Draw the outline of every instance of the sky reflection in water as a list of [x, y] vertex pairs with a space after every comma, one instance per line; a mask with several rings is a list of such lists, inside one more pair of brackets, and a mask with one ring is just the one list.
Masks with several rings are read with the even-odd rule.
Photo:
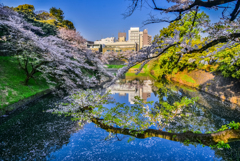
[[[0, 160], [185, 160], [221, 160], [223, 155], [224, 159], [232, 156], [229, 151], [223, 150], [213, 150], [208, 147], [203, 147], [199, 144], [191, 145], [185, 145], [182, 143], [154, 137], [143, 139], [136, 139], [128, 143], [129, 136], [118, 134], [111, 139], [105, 140], [109, 133], [99, 127], [95, 127], [95, 123], [86, 124], [81, 130], [76, 130], [78, 126], [76, 122], [72, 122], [69, 118], [61, 117], [47, 113], [41, 111], [54, 107], [59, 100], [53, 97], [48, 96], [32, 103], [27, 106], [26, 109], [18, 112], [7, 121], [0, 125], [2, 131], [0, 131], [0, 149], [3, 149], [0, 153]], [[217, 130], [221, 125], [233, 120], [231, 117], [227, 118], [219, 116], [211, 111], [209, 107], [219, 106], [219, 101], [211, 102], [207, 100], [201, 105], [199, 104], [186, 110], [188, 116], [175, 120], [178, 124], [174, 123], [165, 129], [177, 132], [181, 132], [184, 130], [195, 130], [199, 129], [203, 132], [207, 130]], [[118, 84], [111, 88], [114, 97], [117, 101], [131, 105], [133, 97], [137, 95], [148, 101], [159, 101], [159, 95], [153, 94], [150, 80], [142, 81], [138, 85], [139, 81], [134, 81], [137, 86], [129, 86], [126, 81], [121, 82], [122, 86]], [[185, 95], [190, 97], [188, 93], [181, 88], [172, 88], [172, 93], [176, 93], [176, 98], [181, 97]], [[234, 149], [238, 150], [239, 142], [235, 142], [230, 144]], [[162, 99], [168, 100], [167, 96]]]

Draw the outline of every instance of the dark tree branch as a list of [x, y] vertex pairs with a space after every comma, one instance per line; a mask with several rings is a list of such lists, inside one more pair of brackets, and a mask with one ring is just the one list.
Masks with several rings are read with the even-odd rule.
[[229, 15], [231, 16], [230, 21], [232, 21], [236, 18], [239, 13], [240, 1], [240, 0], [238, 0], [237, 4], [236, 4], [235, 8], [231, 14]]
[[217, 133], [209, 134], [196, 134], [190, 131], [189, 132], [181, 133], [171, 133], [159, 130], [153, 129], [147, 129], [143, 131], [143, 134], [141, 131], [119, 128], [109, 125], [102, 123], [103, 119], [96, 118], [92, 118], [92, 122], [96, 124], [101, 128], [109, 132], [116, 133], [133, 136], [137, 138], [142, 138], [140, 139], [151, 137], [158, 137], [163, 138], [169, 140], [183, 142], [186, 140], [188, 140], [191, 142], [201, 143], [208, 146], [210, 145], [214, 145], [223, 140], [223, 141], [227, 142], [234, 139], [239, 140], [240, 139], [240, 135], [239, 130], [230, 129], [222, 131]]
[[196, 6], [204, 7], [209, 8], [214, 7], [220, 5], [221, 5], [232, 2], [237, 1], [235, 0], [219, 0], [207, 1], [195, 0], [195, 2], [190, 5], [186, 8], [174, 9], [173, 10], [156, 7], [153, 9], [157, 10], [169, 12], [182, 12], [187, 11], [195, 7]]
[[[195, 7], [199, 7], [212, 8], [212, 7], [225, 8], [223, 12], [224, 13], [228, 7], [222, 6], [220, 6], [231, 2], [237, 2], [237, 3], [233, 11], [230, 15], [230, 21], [234, 21], [240, 12], [239, 10], [240, 4], [240, 0], [212, 0], [210, 1], [196, 0], [191, 4], [188, 5], [190, 6], [174, 9], [164, 8], [158, 7], [155, 1], [156, 0], [152, 0], [153, 6], [154, 6], [153, 9], [159, 11], [169, 12], [174, 13], [174, 12], [179, 14], [180, 15], [176, 18], [172, 20], [166, 21], [168, 20], [161, 20], [148, 22], [147, 24], [163, 22], [169, 22], [169, 23], [180, 20], [183, 12], [189, 11], [195, 8]], [[142, 7], [142, 1], [143, 0], [132, 0], [132, 4], [128, 7], [128, 12], [124, 14], [124, 18], [131, 16], [138, 6]], [[138, 3], [140, 3], [141, 1], [141, 4]]]
[[132, 4], [128, 7], [129, 11], [128, 13], [123, 14], [124, 18], [131, 16], [136, 9], [138, 5], [139, 2], [141, 2], [141, 7], [142, 5], [142, 0], [132, 0]]
[[217, 39], [212, 41], [209, 43], [208, 43], [199, 49], [196, 49], [192, 50], [189, 52], [187, 53], [195, 53], [200, 52], [200, 53], [211, 47], [212, 47], [220, 43], [225, 43], [229, 41], [229, 39], [237, 38], [240, 37], [240, 33], [232, 33], [234, 34], [230, 34], [227, 38], [226, 36], [222, 36]]

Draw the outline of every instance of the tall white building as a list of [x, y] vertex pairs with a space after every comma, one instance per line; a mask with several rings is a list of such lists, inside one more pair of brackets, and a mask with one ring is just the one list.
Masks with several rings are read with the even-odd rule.
[[139, 27], [131, 27], [129, 31], [128, 32], [128, 40], [129, 42], [133, 42], [137, 43], [138, 46], [137, 49], [138, 50], [144, 47], [145, 46], [147, 46], [151, 44], [151, 40], [152, 38], [149, 34], [148, 36], [148, 32], [145, 28], [144, 31], [139, 31]]
[[102, 39], [99, 41], [94, 41], [94, 44], [100, 44], [113, 43], [115, 42], [115, 37], [108, 37], [103, 39]]
[[128, 41], [131, 42], [136, 42], [139, 46], [139, 27], [131, 27], [129, 31], [128, 32]]

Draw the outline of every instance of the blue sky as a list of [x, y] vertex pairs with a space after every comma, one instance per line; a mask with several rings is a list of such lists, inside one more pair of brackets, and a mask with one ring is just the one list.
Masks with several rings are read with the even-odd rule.
[[[122, 14], [125, 12], [130, 1], [126, 0], [0, 0], [4, 5], [16, 7], [23, 4], [31, 4], [35, 6], [36, 11], [40, 10], [44, 10], [48, 11], [52, 7], [61, 8], [64, 13], [65, 19], [71, 20], [74, 24], [77, 30], [88, 40], [94, 41], [102, 38], [115, 36], [117, 39], [117, 35], [119, 31], [123, 32], [123, 31], [127, 32], [132, 27], [140, 27], [140, 30], [148, 29], [148, 33], [154, 37], [162, 28], [168, 26], [168, 23], [164, 23], [152, 24], [142, 27], [142, 22], [148, 18], [148, 14], [152, 11], [152, 14], [159, 15], [159, 12], [151, 10], [149, 7], [145, 7], [140, 10], [138, 10], [131, 16], [125, 19], [124, 19]], [[210, 10], [205, 10], [205, 12], [210, 15], [212, 21], [219, 20], [221, 13]], [[167, 6], [167, 4], [161, 4], [161, 6]]]

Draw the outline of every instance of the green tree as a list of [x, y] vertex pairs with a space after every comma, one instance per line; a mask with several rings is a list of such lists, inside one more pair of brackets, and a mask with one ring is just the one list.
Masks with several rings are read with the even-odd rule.
[[64, 16], [64, 13], [60, 8], [58, 9], [54, 7], [53, 7], [51, 8], [50, 9], [50, 14], [51, 14], [56, 17], [58, 21], [63, 22], [64, 18], [63, 14]]
[[[154, 39], [155, 40], [163, 36], [166, 37], [172, 37], [174, 36], [174, 32], [175, 30], [180, 31], [180, 37], [182, 37], [188, 33], [195, 33], [195, 39], [200, 39], [200, 31], [202, 31], [202, 27], [201, 24], [205, 22], [209, 22], [209, 16], [203, 12], [199, 13], [197, 13], [194, 11], [192, 11], [185, 15], [181, 20], [170, 23], [169, 26], [160, 30], [160, 34], [155, 36]], [[192, 22], [194, 18], [195, 20], [193, 27], [191, 27], [193, 22]]]
[[[201, 24], [210, 22], [209, 18], [210, 17], [203, 12], [199, 13], [198, 13], [194, 11], [192, 11], [184, 16], [181, 20], [173, 22], [167, 27], [160, 30], [160, 34], [155, 36], [153, 41], [158, 41], [158, 43], [162, 43], [161, 37], [174, 37], [175, 35], [175, 31], [176, 31], [180, 32], [179, 37], [180, 35], [180, 41], [181, 39], [187, 44], [193, 46], [197, 44], [201, 43], [200, 34], [202, 30], [202, 28]], [[183, 58], [181, 54], [179, 54], [182, 49], [184, 49], [183, 45], [182, 47], [178, 46], [179, 47], [171, 47], [167, 52], [163, 54], [159, 57], [151, 62], [149, 69], [151, 71], [153, 68], [158, 69], [159, 76], [163, 76], [165, 74], [174, 73], [180, 70], [181, 69], [186, 68], [193, 69], [197, 67], [195, 63], [187, 61], [191, 58], [195, 56], [197, 54], [191, 54], [189, 58], [189, 54], [185, 54]], [[188, 39], [183, 39], [188, 34], [189, 34]], [[185, 61], [185, 57], [188, 57], [186, 60]], [[195, 21], [192, 20], [195, 19]], [[194, 22], [194, 24], [191, 23]]]
[[69, 29], [75, 29], [74, 25], [71, 21], [67, 20], [63, 20], [62, 24], [65, 26]]
[[56, 17], [51, 14], [47, 12], [43, 12], [36, 15], [37, 20], [38, 19], [43, 20], [56, 19]]
[[29, 16], [30, 17], [35, 17], [35, 12], [34, 14], [35, 9], [33, 5], [25, 4], [24, 5], [20, 5], [17, 7], [13, 8], [14, 11], [21, 12]]

